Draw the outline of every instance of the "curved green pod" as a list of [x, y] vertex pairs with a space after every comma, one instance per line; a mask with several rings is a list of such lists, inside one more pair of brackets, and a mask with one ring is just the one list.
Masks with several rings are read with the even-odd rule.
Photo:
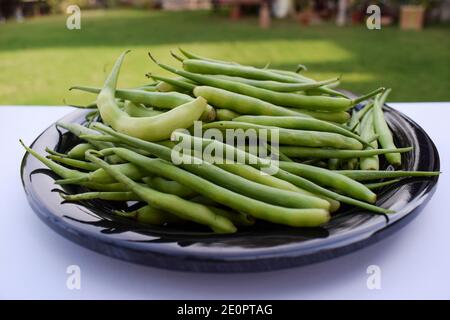
[[372, 203], [375, 203], [376, 199], [376, 194], [371, 191], [362, 184], [352, 179], [338, 173], [326, 169], [299, 163], [287, 162], [280, 162], [278, 167], [288, 172], [301, 176], [322, 186], [329, 187], [357, 199]]
[[[97, 170], [84, 174], [82, 177], [70, 179], [57, 180], [57, 183], [61, 185], [70, 184], [95, 183], [101, 184], [112, 183], [116, 181], [115, 179], [102, 168], [98, 168]], [[116, 164], [112, 165], [114, 168], [133, 180], [138, 180], [147, 175], [143, 170], [130, 163], [123, 163], [121, 164]]]
[[206, 108], [207, 104], [203, 98], [198, 98], [190, 102], [186, 103], [167, 112], [153, 117], [137, 118], [131, 117], [118, 107], [115, 98], [117, 80], [120, 68], [127, 52], [124, 52], [117, 60], [110, 74], [106, 80], [104, 86], [97, 97], [97, 105], [101, 116], [104, 122], [120, 132], [126, 133], [149, 141], [156, 141], [168, 139], [175, 129], [190, 127], [194, 121], [198, 120]]
[[[360, 134], [362, 139], [368, 139], [375, 134], [373, 122], [373, 116], [372, 112], [368, 112], [362, 119], [360, 123]], [[373, 156], [360, 158], [360, 170], [379, 170], [379, 157], [376, 155]], [[370, 144], [369, 148], [376, 149], [378, 148], [378, 144], [377, 140], [373, 140]]]
[[282, 116], [278, 117], [268, 116], [240, 116], [232, 119], [232, 121], [251, 123], [259, 125], [270, 126], [278, 127], [287, 129], [304, 130], [327, 132], [337, 133], [357, 140], [365, 145], [369, 145], [369, 143], [363, 139], [358, 135], [340, 126], [323, 120], [306, 118], [300, 117], [294, 117]]
[[404, 171], [400, 170], [396, 171], [391, 171], [363, 170], [338, 170], [337, 172], [350, 178], [359, 181], [365, 181], [381, 179], [399, 178], [408, 177], [429, 177], [438, 176], [441, 172], [425, 171]]
[[[212, 105], [217, 108], [231, 110], [240, 114], [262, 115], [285, 116], [301, 116], [300, 113], [290, 109], [278, 106], [262, 100], [244, 95], [227, 91], [222, 89], [205, 86], [197, 86], [193, 92], [196, 97], [203, 97]], [[306, 117], [310, 117], [307, 114]]]
[[379, 149], [357, 150], [341, 150], [337, 149], [315, 148], [308, 147], [288, 146], [279, 146], [280, 151], [289, 157], [306, 158], [319, 158], [326, 159], [333, 158], [346, 159], [358, 157], [366, 157], [376, 155], [386, 154], [393, 153], [402, 153], [411, 151], [413, 149], [410, 147], [405, 148], [389, 149]]
[[[389, 149], [396, 148], [393, 138], [392, 134], [385, 120], [382, 108], [387, 97], [390, 92], [390, 88], [383, 93], [375, 99], [372, 113], [373, 115], [373, 121], [376, 134], [379, 134], [378, 140], [383, 148]], [[401, 166], [401, 157], [400, 153], [391, 153], [385, 155], [387, 161], [394, 166]]]
[[321, 81], [317, 81], [297, 83], [290, 83], [280, 82], [268, 80], [256, 80], [239, 77], [233, 77], [221, 75], [214, 76], [215, 77], [229, 81], [232, 81], [246, 84], [263, 89], [279, 92], [293, 92], [309, 90], [318, 88], [331, 83], [339, 81], [339, 78], [334, 78], [326, 80]]
[[224, 130], [231, 129], [235, 130], [238, 129], [249, 130], [251, 129], [259, 132], [264, 129], [267, 133], [267, 138], [269, 141], [272, 137], [271, 130], [276, 130], [278, 135], [279, 142], [280, 144], [300, 146], [311, 147], [329, 147], [339, 149], [350, 149], [359, 150], [363, 148], [363, 145], [357, 140], [351, 137], [345, 136], [341, 134], [329, 132], [315, 131], [299, 130], [279, 128], [274, 126], [268, 126], [250, 123], [235, 121], [221, 121], [205, 124], [203, 125], [203, 129], [207, 129], [214, 128]]

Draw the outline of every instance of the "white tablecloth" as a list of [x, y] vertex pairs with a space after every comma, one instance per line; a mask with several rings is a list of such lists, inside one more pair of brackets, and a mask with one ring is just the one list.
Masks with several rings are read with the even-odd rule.
[[[448, 203], [450, 186], [450, 103], [392, 103], [391, 105], [411, 117], [425, 129], [438, 147], [441, 158], [442, 175], [435, 195], [420, 215], [409, 224], [391, 236], [373, 245], [353, 253], [317, 264], [281, 271], [251, 274], [196, 274], [161, 270], [117, 260], [83, 248], [58, 235], [39, 220], [27, 203], [19, 175], [19, 165], [24, 152], [17, 141], [21, 137], [28, 145], [43, 130], [56, 120], [70, 112], [70, 108], [40, 107], [0, 107], [1, 166], [2, 170], [0, 188], [2, 203], [0, 226], [0, 298], [55, 299], [335, 299], [450, 298], [450, 208]], [[66, 285], [67, 275], [66, 270], [69, 265], [78, 265], [81, 270], [81, 290], [69, 290]], [[381, 273], [381, 289], [370, 290], [367, 286], [367, 268], [371, 265], [379, 266]]]

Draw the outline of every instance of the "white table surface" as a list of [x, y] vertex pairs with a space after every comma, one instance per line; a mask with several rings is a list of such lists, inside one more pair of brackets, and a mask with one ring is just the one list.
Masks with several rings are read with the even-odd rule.
[[[390, 104], [412, 118], [427, 131], [439, 149], [443, 174], [440, 179], [437, 191], [422, 213], [410, 223], [393, 235], [375, 244], [353, 253], [317, 264], [279, 271], [253, 274], [199, 274], [162, 270], [121, 261], [93, 252], [69, 241], [57, 234], [39, 220], [27, 203], [19, 175], [19, 165], [24, 152], [17, 141], [20, 137], [28, 144], [51, 123], [70, 112], [70, 108], [38, 107], [0, 107], [1, 172], [0, 193], [2, 197], [2, 205], [0, 225], [0, 298], [31, 299], [345, 299], [349, 298], [364, 299], [450, 299], [450, 209], [448, 204], [450, 185], [449, 167], [450, 161], [450, 103], [395, 103]], [[78, 265], [81, 270], [81, 290], [69, 290], [66, 286], [66, 268], [70, 265]], [[381, 290], [368, 290], [366, 283], [368, 276], [366, 270], [371, 264], [381, 267]]]

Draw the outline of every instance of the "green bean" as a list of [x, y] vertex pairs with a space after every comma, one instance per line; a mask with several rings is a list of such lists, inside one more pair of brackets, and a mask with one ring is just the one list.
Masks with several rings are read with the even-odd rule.
[[[79, 137], [82, 135], [98, 135], [98, 132], [77, 123], [76, 123], [57, 122], [56, 125], [67, 130], [76, 136]], [[87, 141], [96, 148], [99, 149], [110, 148], [114, 146], [113, 144], [108, 142], [96, 141], [88, 139], [84, 139]]]
[[265, 185], [284, 190], [292, 191], [297, 192], [299, 188], [283, 180], [277, 178], [271, 175], [265, 175], [261, 174], [261, 171], [253, 167], [249, 166], [245, 164], [237, 163], [226, 163], [222, 164], [216, 163], [215, 165], [227, 171], [245, 178], [252, 181]]
[[[259, 170], [247, 165], [238, 163], [229, 163], [229, 161], [224, 164], [219, 163], [222, 161], [214, 161], [208, 161], [216, 164], [215, 165], [225, 170], [243, 177], [247, 179], [258, 183], [277, 188], [301, 193], [302, 194], [307, 196], [311, 196], [320, 198], [328, 202], [330, 206], [330, 212], [334, 212], [338, 210], [340, 206], [339, 202], [324, 196], [315, 194], [305, 190], [299, 188], [291, 184], [277, 178], [271, 175], [267, 175], [263, 174]], [[194, 141], [198, 141], [199, 143], [203, 144], [203, 140], [199, 140], [198, 138], [187, 135], [180, 134], [183, 138], [183, 144], [186, 139], [190, 146], [195, 145]], [[226, 146], [227, 149], [230, 146]], [[219, 160], [224, 160], [220, 158], [219, 158]], [[270, 148], [268, 144], [267, 147]], [[174, 134], [177, 135], [178, 133]]]
[[76, 170], [67, 168], [41, 155], [32, 149], [28, 147], [24, 144], [22, 140], [19, 140], [20, 143], [26, 150], [29, 153], [41, 162], [55, 173], [61, 177], [65, 179], [74, 178], [78, 178], [86, 176], [86, 173], [81, 172]]
[[[81, 139], [85, 140], [96, 148], [100, 150], [105, 148], [109, 148], [114, 147], [114, 144], [109, 142], [98, 140], [92, 138], [99, 136], [98, 132], [82, 125], [77, 123], [73, 123], [57, 122], [56, 125], [58, 127], [64, 128], [73, 134]], [[109, 163], [122, 163], [123, 161], [116, 156], [112, 155], [107, 158]], [[81, 138], [84, 136], [85, 138]]]
[[[133, 211], [124, 212], [126, 211], [112, 210], [115, 214], [123, 217], [132, 218], [142, 223], [158, 225], [166, 223], [181, 223], [184, 221], [169, 213], [168, 213], [148, 205]], [[78, 201], [97, 200], [97, 199], [111, 201], [139, 201], [142, 199], [132, 192], [128, 191], [120, 192], [116, 192], [89, 192], [77, 194], [60, 194], [65, 200], [74, 202]]]
[[151, 206], [171, 213], [182, 219], [195, 222], [210, 227], [214, 232], [221, 233], [232, 233], [237, 230], [230, 220], [216, 214], [203, 205], [188, 201], [173, 195], [163, 193], [141, 185], [128, 178], [128, 177], [115, 168], [93, 155], [92, 151], [86, 154], [86, 158], [101, 167], [117, 180], [125, 185], [134, 193]]
[[235, 211], [219, 208], [212, 206], [208, 206], [208, 208], [218, 215], [225, 217], [231, 221], [237, 226], [250, 226], [254, 225], [255, 221], [255, 219], [251, 216], [247, 214]]
[[[373, 112], [373, 120], [374, 124], [375, 132], [379, 135], [378, 140], [380, 144], [383, 148], [396, 148], [393, 139], [391, 132], [385, 120], [382, 108], [390, 92], [390, 88], [381, 95], [376, 98], [374, 103]], [[397, 167], [401, 165], [401, 157], [400, 153], [392, 153], [385, 155], [387, 161], [392, 165]]]
[[156, 63], [165, 69], [192, 80], [206, 85], [213, 86], [265, 100], [278, 105], [316, 110], [330, 110], [339, 111], [346, 110], [352, 106], [370, 98], [385, 90], [384, 88], [379, 88], [367, 94], [351, 100], [346, 98], [338, 97], [314, 96], [303, 96], [298, 94], [286, 93], [280, 93], [260, 88], [253, 87], [242, 83], [237, 83], [230, 81], [217, 79], [207, 76], [203, 76], [200, 74], [217, 74], [242, 77], [260, 80], [272, 80], [284, 82], [298, 82], [297, 79], [268, 71], [251, 67], [236, 65], [228, 65], [205, 61], [188, 59], [183, 61], [183, 67], [187, 72], [175, 69], [167, 65], [159, 63], [149, 54], [150, 58]]
[[245, 178], [252, 181], [265, 185], [284, 190], [292, 191], [300, 193], [309, 196], [318, 197], [327, 201], [330, 205], [329, 210], [333, 212], [337, 211], [340, 205], [335, 201], [331, 199], [317, 195], [302, 189], [288, 182], [271, 175], [263, 175], [260, 170], [244, 164], [236, 163], [229, 163], [225, 164], [214, 164], [217, 166], [227, 171]]
[[[83, 177], [87, 174], [79, 171], [67, 168], [41, 155], [32, 149], [28, 147], [24, 144], [22, 140], [18, 140], [21, 144], [26, 150], [28, 152], [50, 169], [58, 175], [64, 179], [72, 179]], [[126, 190], [124, 185], [119, 183], [104, 184], [100, 183], [86, 182], [88, 183], [80, 183], [80, 185], [84, 186], [90, 189], [104, 191], [124, 191]]]
[[[284, 70], [270, 69], [266, 68], [267, 71], [277, 74], [282, 76], [283, 82], [316, 82], [312, 79], [306, 77], [295, 72], [288, 71]], [[235, 65], [239, 65], [238, 63], [213, 59], [202, 57], [179, 48], [179, 49], [187, 58], [191, 59], [195, 59], [207, 61], [224, 64], [226, 65], [230, 64]], [[316, 89], [319, 93], [323, 93], [342, 97], [347, 98], [345, 94], [327, 87], [321, 87]], [[306, 67], [302, 65], [298, 65], [302, 70], [306, 70]], [[247, 79], [249, 77], [243, 77]]]
[[[139, 103], [162, 109], [173, 109], [183, 105], [194, 100], [193, 98], [185, 94], [177, 92], [147, 92], [142, 90], [128, 89], [119, 89], [115, 91], [117, 97], [131, 101], [135, 103]], [[206, 110], [202, 114], [201, 119], [204, 121], [210, 121], [214, 120], [215, 113], [213, 108], [207, 104]], [[79, 90], [94, 93], [98, 93], [102, 90], [100, 88], [81, 86], [75, 86], [70, 89], [73, 90]], [[147, 116], [154, 116], [154, 114], [150, 114]]]
[[[136, 210], [127, 212], [115, 210], [113, 212], [118, 215], [129, 218], [133, 218], [142, 223], [152, 224], [157, 225], [167, 223], [181, 223], [184, 221], [167, 212], [164, 212], [148, 205]], [[67, 201], [72, 201], [72, 202], [98, 199], [112, 201], [140, 201], [141, 199], [132, 192], [85, 192], [87, 193], [73, 194], [60, 194]], [[208, 206], [209, 209], [218, 215], [223, 216], [230, 220], [234, 224], [240, 226], [248, 226], [253, 225], [255, 221], [252, 217], [242, 213], [237, 212], [233, 212], [210, 206]]]
[[[302, 83], [315, 82], [315, 80], [295, 72], [283, 70], [273, 69], [269, 69], [269, 71], [282, 75], [289, 77], [285, 79], [290, 80], [288, 81], [284, 81], [287, 82], [300, 82]], [[316, 94], [327, 94], [332, 96], [336, 96], [349, 99], [348, 98], [348, 96], [341, 92], [332, 89], [327, 86], [323, 86], [315, 89], [307, 90], [306, 94], [318, 95]]]
[[143, 181], [152, 188], [153, 188], [161, 192], [172, 194], [176, 195], [183, 198], [189, 198], [194, 197], [198, 193], [175, 181], [167, 180], [161, 177], [156, 176], [154, 177], [147, 177], [143, 178]]
[[280, 150], [285, 154], [290, 157], [311, 158], [320, 158], [325, 159], [334, 158], [345, 159], [357, 157], [366, 157], [376, 155], [392, 153], [397, 152], [402, 153], [411, 151], [413, 149], [410, 147], [405, 148], [389, 149], [381, 149], [359, 150], [345, 150], [333, 149], [315, 148], [292, 146], [279, 146]]
[[[361, 138], [366, 139], [375, 134], [374, 130], [373, 119], [373, 112], [369, 112], [362, 118], [361, 125]], [[360, 159], [360, 170], [379, 170], [379, 159], [377, 155], [374, 156], [361, 158]], [[378, 148], [378, 144], [375, 139], [371, 144], [371, 148], [376, 149]]]
[[375, 180], [380, 179], [391, 178], [414, 177], [429, 177], [438, 176], [441, 172], [425, 171], [387, 171], [365, 170], [341, 170], [337, 172], [350, 178], [354, 180], [361, 181]]
[[173, 57], [180, 62], [182, 62], [186, 59], [185, 58], [178, 55], [174, 52], [171, 50], [169, 51], [172, 57]]
[[219, 60], [213, 59], [208, 58], [197, 55], [179, 47], [179, 51], [186, 57], [190, 59], [196, 59], [201, 60], [208, 61], [225, 64], [231, 64], [238, 65], [238, 63], [226, 61]]
[[[98, 141], [105, 142], [110, 142], [116, 144], [120, 143], [120, 140], [109, 135], [105, 134], [97, 134], [93, 135], [80, 135], [81, 140], [82, 139]], [[106, 148], [101, 148], [104, 149]], [[112, 147], [114, 147], [113, 145]]]
[[88, 143], [80, 143], [73, 147], [67, 154], [68, 157], [74, 159], [80, 160], [84, 159], [84, 155], [86, 151], [91, 149], [95, 149], [95, 148], [92, 144]]
[[[184, 79], [183, 77], [175, 78], [171, 78], [160, 76], [154, 75], [150, 73], [145, 74], [147, 77], [151, 77], [152, 79], [160, 81], [160, 84], [165, 84], [165, 86], [161, 85], [162, 89], [163, 90], [172, 89], [169, 91], [174, 91], [181, 90], [187, 92], [192, 92], [196, 85], [191, 82], [186, 82], [180, 79]], [[163, 92], [165, 91], [160, 91]]]
[[382, 182], [375, 183], [365, 184], [366, 187], [370, 189], [376, 189], [387, 186], [393, 184], [394, 184], [402, 180], [403, 179], [392, 179], [390, 180], [389, 180]]
[[188, 102], [163, 114], [151, 117], [139, 118], [131, 117], [119, 108], [115, 100], [116, 87], [119, 71], [127, 50], [118, 59], [115, 64], [102, 89], [97, 97], [97, 105], [103, 121], [118, 131], [122, 132], [147, 140], [155, 141], [162, 140], [169, 138], [172, 131], [178, 128], [187, 128], [191, 126], [195, 120], [198, 120], [206, 108], [207, 104], [203, 98], [198, 98], [190, 102]]
[[85, 187], [89, 189], [94, 190], [106, 192], [123, 192], [128, 190], [126, 186], [122, 183], [116, 183], [118, 182], [112, 183], [102, 183], [88, 182], [84, 183], [76, 184]]
[[[96, 103], [94, 102], [87, 105], [81, 105], [67, 104], [67, 106], [79, 109], [96, 109], [97, 107]], [[85, 116], [87, 117], [92, 116], [96, 111], [97, 110], [92, 110]], [[64, 104], [66, 104], [65, 100], [63, 100]]]
[[[347, 125], [348, 129], [358, 135], [360, 135], [360, 115], [364, 113], [368, 108], [368, 107], [367, 103], [366, 105], [362, 110], [358, 111], [355, 110], [357, 109], [353, 109], [350, 121]], [[350, 158], [341, 161], [341, 168], [344, 169], [348, 169], [352, 170], [357, 168], [359, 162], [358, 158]], [[366, 146], [365, 150], [366, 149], [372, 149], [371, 144], [367, 145]], [[366, 147], [368, 146], [369, 148]]]
[[[337, 193], [324, 188], [306, 179], [290, 173], [282, 169], [278, 169], [274, 175], [276, 177], [289, 182], [307, 191], [339, 201], [366, 209], [374, 212], [383, 213], [392, 213], [392, 211], [381, 208]], [[184, 136], [194, 140], [200, 141], [204, 145], [215, 145], [225, 151], [227, 155], [230, 154], [234, 154], [238, 159], [241, 158], [245, 159], [245, 163], [248, 163], [258, 169], [260, 169], [266, 166], [264, 159], [259, 158], [256, 156], [227, 144], [225, 144], [217, 140], [205, 139], [187, 135], [180, 132], [174, 132], [174, 137]]]
[[[288, 183], [288, 184], [282, 182], [273, 175], [268, 175], [267, 179], [263, 178], [259, 178], [254, 174], [256, 173], [249, 170], [246, 165], [242, 166], [236, 163], [237, 169], [227, 164], [222, 167], [228, 171], [233, 172], [233, 170], [241, 170], [240, 174], [256, 182], [265, 184], [282, 189], [294, 191], [307, 195], [311, 195], [326, 200], [330, 205], [330, 212], [334, 212], [338, 210], [340, 206], [339, 202], [335, 200], [317, 193], [308, 191]], [[249, 163], [252, 165], [256, 164], [256, 169], [261, 169], [263, 160], [254, 155], [226, 144], [224, 144], [218, 141], [206, 139], [202, 139], [197, 137], [191, 136], [176, 132], [173, 136], [180, 136], [189, 141], [191, 145], [197, 141], [206, 148], [209, 144], [214, 145], [220, 150], [225, 150], [226, 155], [231, 154], [238, 155], [238, 161], [241, 161], [245, 163]], [[243, 158], [239, 160], [239, 157]]]
[[51, 149], [47, 147], [46, 146], [45, 150], [48, 154], [53, 156], [57, 156], [61, 158], [66, 158], [67, 156], [67, 154], [61, 153]]
[[352, 138], [335, 133], [315, 131], [311, 131], [287, 129], [270, 126], [265, 126], [251, 123], [232, 121], [222, 121], [218, 122], [213, 122], [208, 124], [204, 124], [202, 128], [207, 129], [214, 128], [223, 130], [232, 129], [253, 130], [259, 133], [262, 130], [266, 130], [268, 140], [272, 139], [272, 130], [276, 130], [277, 132], [280, 144], [285, 144], [289, 145], [313, 147], [331, 147], [341, 149], [356, 149], [354, 150], [362, 149], [362, 145], [359, 141]]
[[171, 80], [175, 80], [176, 82], [169, 81], [165, 81], [169, 78], [159, 79], [156, 78], [156, 80], [160, 80], [157, 86], [156, 87], [159, 92], [169, 92], [174, 91], [181, 92], [192, 91], [192, 89], [186, 88], [186, 84], [192, 83], [191, 81], [185, 78], [181, 77], [178, 77], [174, 79], [169, 79]]
[[[281, 184], [281, 187], [279, 184], [278, 187], [281, 189], [299, 192], [304, 195], [318, 197], [323, 199], [327, 201], [330, 205], [330, 212], [334, 212], [338, 210], [340, 205], [339, 202], [336, 201], [332, 199], [315, 194], [313, 194], [305, 190], [300, 189], [297, 187], [293, 186], [290, 188], [285, 185]], [[253, 175], [253, 181], [255, 181], [261, 183], [261, 181], [257, 179], [255, 179], [254, 172], [249, 172], [250, 167], [246, 166], [248, 167], [243, 170], [241, 168], [241, 175], [242, 175], [248, 179], [252, 180], [251, 176]], [[268, 175], [268, 179], [274, 179], [274, 177]], [[268, 185], [276, 187], [277, 187], [277, 185], [273, 185], [269, 183], [266, 184]], [[232, 172], [234, 171], [230, 171], [229, 168], [224, 167], [224, 169], [228, 170], [228, 171]], [[261, 175], [260, 171], [257, 175]], [[168, 147], [173, 147], [173, 144]], [[190, 139], [190, 136], [186, 136], [186, 138], [189, 137]]]
[[[197, 194], [175, 181], [170, 181], [160, 177], [144, 177], [142, 180], [150, 187], [158, 191], [170, 194], [176, 195], [183, 198], [188, 198], [192, 197]], [[72, 195], [65, 195], [63, 196], [66, 200], [75, 201], [97, 199], [107, 200], [122, 201], [137, 201], [141, 200], [140, 198], [131, 192], [128, 191], [124, 192], [89, 192]]]
[[190, 199], [190, 201], [200, 203], [207, 206], [216, 213], [224, 216], [231, 220], [236, 226], [249, 226], [255, 224], [255, 219], [251, 216], [245, 213], [234, 211], [229, 208], [224, 209], [218, 208], [219, 204], [212, 200], [200, 195], [198, 195]]
[[[150, 92], [142, 90], [134, 89], [117, 89], [115, 93], [116, 97], [122, 99], [162, 109], [172, 109], [182, 105], [193, 100], [193, 98], [185, 94], [177, 92]], [[69, 89], [72, 90], [78, 90], [97, 94], [101, 92], [101, 88], [85, 86], [74, 86]]]
[[331, 122], [339, 123], [339, 124], [347, 122], [350, 118], [350, 116], [348, 112], [342, 111], [334, 112], [314, 111], [302, 109], [290, 108], [284, 108], [294, 111], [298, 113], [303, 117], [307, 116], [315, 118], [321, 120]]
[[[186, 154], [186, 159], [189, 160], [189, 165], [181, 161], [180, 166], [186, 170], [201, 176], [206, 179], [211, 180], [215, 183], [245, 195], [259, 200], [281, 205], [286, 206], [291, 206], [295, 208], [320, 208], [329, 209], [329, 204], [321, 199], [314, 197], [299, 194], [285, 190], [280, 190], [259, 184], [228, 172], [217, 167], [204, 162], [200, 159], [194, 159]], [[146, 143], [145, 141], [121, 134], [110, 129], [98, 123], [94, 126], [102, 131], [122, 139], [124, 143], [129, 144], [142, 149], [163, 159], [168, 161], [172, 161], [176, 155], [171, 149], [154, 143]], [[114, 152], [116, 155], [120, 152]]]
[[134, 88], [136, 90], [140, 90], [150, 92], [156, 92], [157, 90], [157, 86], [155, 85], [145, 85], [147, 86], [143, 86]]
[[144, 105], [130, 101], [127, 101], [124, 106], [124, 110], [129, 116], [134, 117], [149, 117], [161, 114], [163, 112], [146, 107]]
[[[117, 144], [117, 146], [121, 146], [121, 140], [108, 134], [101, 134], [99, 135], [87, 135], [86, 137], [90, 139], [102, 141], [108, 141]], [[141, 154], [148, 156], [150, 156], [151, 155], [147, 152], [141, 149], [135, 148], [130, 148], [134, 151]], [[160, 141], [156, 144], [165, 145], [172, 143], [170, 140], [163, 140], [165, 141]], [[115, 157], [119, 158], [115, 155], [113, 155], [108, 157]], [[83, 134], [81, 137], [85, 137]]]
[[280, 207], [247, 197], [210, 182], [203, 178], [177, 167], [171, 163], [160, 159], [152, 159], [122, 148], [113, 148], [114, 152], [123, 156], [131, 162], [147, 170], [164, 177], [178, 182], [191, 188], [197, 192], [219, 203], [234, 209], [251, 215], [257, 218], [275, 223], [284, 224], [292, 226], [315, 226], [323, 224], [329, 220], [329, 214], [327, 210], [321, 209], [304, 209]]
[[[81, 177], [58, 180], [55, 182], [61, 185], [72, 184], [79, 184], [91, 182], [96, 183], [112, 183], [116, 181], [106, 170], [100, 168], [96, 170], [85, 174]], [[118, 164], [112, 165], [114, 169], [120, 172], [128, 177], [133, 180], [138, 180], [147, 175], [144, 172], [134, 165], [130, 163], [124, 163], [122, 164]]]
[[363, 139], [358, 135], [353, 133], [346, 129], [332, 123], [325, 121], [317, 119], [304, 118], [300, 117], [286, 117], [282, 116], [280, 117], [262, 116], [241, 116], [233, 119], [233, 121], [252, 123], [260, 125], [273, 126], [289, 129], [304, 130], [308, 130], [326, 132], [330, 132], [340, 134], [357, 140], [363, 144], [368, 145], [369, 143]]
[[[216, 108], [232, 110], [233, 111], [242, 114], [264, 115], [287, 116], [299, 116], [303, 115], [298, 112], [269, 103], [256, 98], [251, 97], [244, 95], [231, 92], [225, 90], [212, 87], [202, 86], [194, 88], [194, 95], [198, 97], [203, 97]], [[306, 117], [310, 117], [307, 114]]]
[[119, 216], [133, 219], [143, 224], [156, 225], [163, 225], [167, 223], [172, 224], [181, 224], [185, 222], [184, 220], [166, 211], [147, 205], [136, 210], [127, 212], [118, 210], [114, 210], [113, 213]]
[[282, 76], [281, 80], [266, 79], [264, 80], [269, 80], [282, 82], [289, 83], [294, 83], [303, 82], [301, 83], [310, 82], [314, 82], [316, 81], [312, 79], [296, 72], [291, 71], [287, 70], [282, 70], [278, 69], [268, 68], [267, 71], [274, 73], [278, 75]]
[[102, 200], [115, 201], [138, 201], [141, 199], [132, 192], [126, 191], [119, 192], [121, 191], [114, 191], [104, 192], [100, 191], [98, 192], [88, 192], [76, 194], [60, 194], [64, 199], [68, 201], [82, 201], [98, 199]]
[[278, 177], [285, 180], [290, 182], [300, 187], [322, 195], [344, 203], [365, 209], [373, 212], [387, 214], [394, 213], [394, 211], [375, 206], [346, 196], [342, 195], [319, 186], [313, 183], [308, 180], [285, 171], [280, 170], [277, 174]]
[[373, 91], [361, 96], [352, 99], [352, 104], [355, 105], [356, 105], [362, 102], [378, 95], [386, 91], [386, 88], [382, 87], [379, 88], [374, 90]]
[[241, 115], [233, 111], [225, 109], [217, 109], [216, 112], [216, 120], [219, 121], [228, 121], [240, 116]]
[[268, 152], [269, 152], [272, 154], [276, 154], [279, 160], [284, 161], [292, 162], [294, 161], [279, 151], [278, 147], [271, 146], [270, 144], [264, 143], [266, 148], [267, 148]]
[[268, 90], [280, 92], [292, 92], [308, 90], [317, 88], [334, 82], [339, 81], [339, 78], [334, 78], [326, 80], [316, 82], [298, 83], [291, 83], [279, 82], [267, 80], [256, 80], [238, 77], [233, 77], [221, 75], [217, 75], [212, 77], [215, 78], [242, 83], [256, 87]]
[[[155, 224], [157, 225], [167, 223], [180, 223], [184, 221], [168, 213], [147, 205], [137, 210], [125, 212], [116, 210], [113, 211], [114, 213], [124, 217], [133, 218], [142, 223]], [[132, 192], [85, 192], [87, 193], [73, 194], [60, 194], [67, 201], [82, 201], [98, 199], [112, 201], [140, 201], [141, 199]], [[238, 226], [248, 226], [253, 225], [255, 221], [252, 217], [242, 213], [234, 212], [210, 206], [208, 206], [209, 209], [218, 215], [223, 216], [230, 220], [234, 224]]]
[[[253, 97], [281, 106], [302, 108], [310, 110], [340, 111], [344, 111], [352, 107], [352, 100], [338, 97], [314, 96], [306, 96], [293, 93], [277, 92], [234, 81], [227, 80], [190, 72], [182, 70], [178, 70], [170, 66], [158, 62], [150, 55], [153, 61], [166, 70], [204, 85], [215, 87], [229, 91]], [[205, 64], [211, 63], [220, 69], [235, 68], [249, 68], [242, 66], [236, 66], [200, 61]], [[184, 60], [183, 65], [184, 69], [189, 69], [190, 62], [197, 63], [199, 60]], [[218, 74], [213, 68], [211, 68], [213, 74]], [[222, 75], [227, 73], [218, 73]], [[371, 93], [374, 95], [377, 93]]]
[[324, 86], [316, 89], [307, 90], [306, 93], [307, 94], [315, 95], [322, 94], [326, 94], [332, 96], [340, 97], [348, 99], [350, 98], [344, 93], [333, 89], [328, 86]]
[[357, 199], [372, 203], [375, 203], [376, 199], [376, 195], [368, 189], [362, 184], [336, 172], [325, 169], [299, 163], [287, 162], [279, 162], [279, 167], [286, 171], [300, 176], [318, 184], [319, 185], [332, 188]]
[[53, 155], [49, 155], [48, 158], [55, 161], [72, 167], [77, 169], [81, 169], [89, 171], [93, 171], [97, 169], [98, 169], [98, 167], [92, 163], [80, 160], [72, 159], [70, 158]]
[[296, 82], [296, 78], [290, 76], [277, 73], [270, 71], [271, 70], [259, 69], [254, 67], [231, 64], [226, 64], [217, 62], [195, 59], [185, 59], [183, 62], [183, 68], [189, 72], [201, 74], [215, 74], [233, 76], [259, 80], [270, 80], [282, 82]]

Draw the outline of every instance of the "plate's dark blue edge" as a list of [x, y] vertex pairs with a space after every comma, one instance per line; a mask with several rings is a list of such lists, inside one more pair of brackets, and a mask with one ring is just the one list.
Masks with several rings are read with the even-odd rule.
[[[380, 190], [378, 204], [388, 208], [395, 208], [397, 213], [390, 215], [388, 221], [385, 216], [371, 214], [360, 210], [351, 209], [337, 215], [325, 227], [309, 230], [286, 228], [262, 224], [254, 230], [244, 230], [233, 235], [221, 236], [213, 235], [202, 230], [191, 230], [187, 232], [175, 229], [153, 228], [149, 229], [139, 225], [115, 219], [106, 213], [111, 208], [111, 203], [93, 202], [84, 206], [64, 203], [57, 193], [50, 191], [57, 187], [49, 175], [41, 174], [43, 166], [34, 158], [25, 155], [22, 161], [21, 170], [22, 180], [29, 203], [40, 219], [61, 235], [89, 249], [117, 258], [133, 262], [166, 269], [200, 272], [252, 272], [267, 271], [299, 266], [322, 261], [355, 251], [388, 236], [415, 218], [432, 196], [437, 185], [438, 177], [423, 179], [408, 179], [397, 184]], [[403, 157], [404, 170], [415, 170], [439, 171], [440, 167], [438, 151], [429, 136], [413, 121], [401, 113], [389, 107], [385, 107], [387, 121], [395, 133], [396, 145], [401, 146], [413, 146], [415, 151]], [[53, 124], [33, 142], [33, 148], [42, 154], [45, 146], [54, 147], [62, 141]], [[64, 121], [82, 121], [87, 111], [76, 111], [63, 118]]]

